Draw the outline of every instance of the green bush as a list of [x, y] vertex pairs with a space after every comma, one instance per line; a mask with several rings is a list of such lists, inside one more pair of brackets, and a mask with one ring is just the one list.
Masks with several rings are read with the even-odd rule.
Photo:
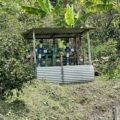
[[[111, 64], [112, 65], [110, 68], [110, 70], [108, 72], [109, 79], [117, 80], [120, 79], [120, 59], [118, 58], [113, 65]], [[112, 66], [114, 66], [112, 67]]]
[[117, 42], [115, 40], [111, 39], [110, 38], [107, 42], [101, 43], [100, 41], [96, 42], [98, 43], [95, 47], [92, 52], [94, 57], [94, 60], [97, 60], [97, 62], [94, 62], [94, 65], [97, 70], [98, 71], [103, 74], [108, 75], [110, 79], [117, 78], [115, 79], [120, 78], [119, 73], [120, 72], [119, 65], [120, 64], [118, 59], [119, 59], [117, 52]]
[[13, 16], [6, 13], [2, 13], [1, 15], [0, 13], [0, 18], [4, 18], [4, 20], [1, 19], [1, 22], [0, 27], [2, 30], [0, 33], [0, 96], [3, 96], [9, 93], [13, 94], [10, 91], [13, 89], [21, 90], [23, 83], [29, 81], [27, 80], [31, 80], [34, 76], [34, 71], [31, 65], [30, 66], [28, 62], [26, 62], [26, 52], [27, 48], [26, 47], [23, 39], [21, 35], [22, 34], [23, 26], [21, 22], [19, 21]]
[[101, 43], [100, 41], [96, 42], [96, 46], [94, 46], [94, 48], [92, 52], [93, 52], [93, 55], [95, 59], [100, 59], [102, 57], [113, 57], [111, 56], [116, 55], [117, 50], [116, 46], [117, 48], [117, 42], [115, 40], [111, 39], [110, 38], [107, 42]]

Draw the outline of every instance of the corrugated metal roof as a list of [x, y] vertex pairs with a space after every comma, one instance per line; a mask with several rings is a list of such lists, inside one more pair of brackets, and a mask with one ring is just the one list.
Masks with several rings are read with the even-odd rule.
[[27, 39], [33, 39], [32, 35], [33, 37], [33, 30], [35, 33], [36, 39], [44, 39], [59, 38], [72, 38], [76, 36], [82, 36], [80, 35], [87, 31], [94, 29], [95, 28], [34, 28], [30, 29], [23, 33], [24, 38]]

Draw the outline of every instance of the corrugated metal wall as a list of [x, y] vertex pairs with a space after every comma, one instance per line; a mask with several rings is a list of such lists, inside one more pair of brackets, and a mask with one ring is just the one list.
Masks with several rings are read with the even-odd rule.
[[92, 65], [78, 65], [74, 66], [63, 66], [63, 68], [62, 70], [60, 66], [44, 67], [37, 67], [37, 79], [42, 80], [47, 80], [48, 82], [59, 83], [68, 83], [81, 82], [90, 81], [94, 80], [94, 69]]
[[64, 82], [67, 83], [79, 82], [90, 81], [94, 80], [94, 69], [92, 65], [80, 65], [78, 66], [64, 66]]
[[50, 67], [37, 67], [37, 79], [42, 80], [46, 80], [50, 82], [60, 83], [61, 81], [61, 67], [59, 66], [54, 66]]

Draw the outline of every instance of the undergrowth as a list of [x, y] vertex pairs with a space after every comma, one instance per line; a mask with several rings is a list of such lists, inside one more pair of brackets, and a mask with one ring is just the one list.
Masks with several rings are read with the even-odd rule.
[[0, 101], [0, 116], [5, 117], [5, 120], [94, 120], [92, 119], [98, 120], [100, 116], [101, 117], [105, 117], [105, 119], [109, 119], [111, 116], [111, 112], [112, 106], [120, 103], [120, 81], [108, 81], [102, 80], [104, 81], [98, 80], [94, 81], [94, 82], [82, 84], [65, 84], [67, 85], [52, 84], [35, 80], [31, 82], [33, 83], [26, 84], [23, 89], [23, 93], [20, 93], [19, 96], [16, 96], [15, 92], [13, 92], [14, 94], [12, 98], [10, 97], [5, 101]]

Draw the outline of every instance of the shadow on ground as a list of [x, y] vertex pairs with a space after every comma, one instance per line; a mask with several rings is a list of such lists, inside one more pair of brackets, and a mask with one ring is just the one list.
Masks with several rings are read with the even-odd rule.
[[6, 119], [8, 118], [4, 117], [8, 115], [8, 117], [10, 113], [11, 115], [11, 113], [17, 116], [21, 117], [25, 116], [25, 114], [29, 112], [29, 110], [24, 102], [25, 101], [19, 100], [15, 99], [17, 100], [12, 101], [14, 102], [9, 103], [4, 101], [0, 101], [0, 120], [8, 120]]

